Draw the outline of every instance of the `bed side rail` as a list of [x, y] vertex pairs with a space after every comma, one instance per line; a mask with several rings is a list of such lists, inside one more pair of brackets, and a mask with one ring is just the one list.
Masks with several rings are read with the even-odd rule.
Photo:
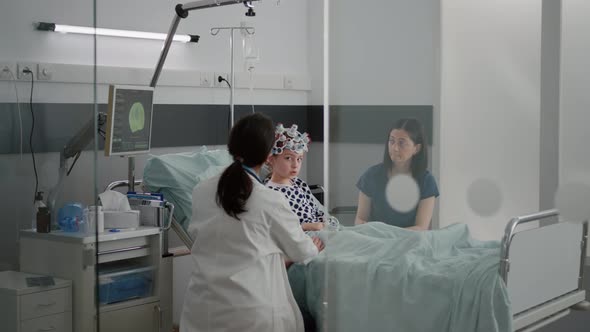
[[[524, 231], [517, 231], [517, 227], [530, 222], [558, 216], [558, 211], [554, 209], [512, 218], [506, 227], [501, 246], [501, 258], [499, 272], [510, 291], [514, 306], [515, 314], [533, 306], [569, 293], [578, 292], [584, 293], [584, 274], [588, 233], [588, 221], [581, 224], [560, 223], [542, 226]], [[530, 297], [523, 293], [533, 278], [537, 284], [543, 285], [543, 290]], [[583, 302], [573, 309], [583, 310], [587, 307]]]
[[171, 229], [173, 229], [186, 247], [190, 250], [192, 249], [194, 242], [193, 240], [188, 233], [177, 221], [174, 217], [173, 217], [171, 225]]
[[[520, 225], [530, 222], [558, 216], [559, 214], [558, 209], [552, 209], [532, 214], [515, 217], [510, 220], [506, 227], [501, 246], [501, 251], [500, 274], [506, 283], [509, 269], [509, 263], [510, 247], [517, 228]], [[579, 283], [580, 289], [583, 289], [583, 275], [585, 260], [586, 259], [585, 254], [588, 243], [588, 221], [583, 222], [582, 249], [582, 254], [580, 258], [580, 278]]]
[[[128, 187], [129, 183], [129, 181], [127, 180], [121, 180], [119, 181], [115, 181], [110, 183], [105, 189], [106, 190], [112, 190], [121, 187]], [[142, 179], [136, 179], [134, 182], [135, 185], [141, 185], [142, 183]]]
[[537, 213], [521, 216], [515, 217], [510, 220], [505, 229], [505, 232], [502, 240], [501, 249], [500, 274], [504, 281], [507, 282], [507, 278], [509, 269], [509, 260], [510, 246], [512, 242], [513, 238], [516, 233], [516, 228], [520, 225], [530, 222], [552, 217], [558, 216], [559, 214], [558, 210], [554, 209], [543, 211]]

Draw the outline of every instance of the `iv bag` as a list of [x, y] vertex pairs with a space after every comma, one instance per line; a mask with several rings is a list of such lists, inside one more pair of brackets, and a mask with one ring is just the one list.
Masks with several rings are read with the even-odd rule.
[[246, 33], [243, 37], [242, 41], [243, 53], [244, 59], [248, 61], [258, 61], [259, 59], [259, 51], [257, 46], [256, 45], [255, 38], [253, 34], [250, 34]]

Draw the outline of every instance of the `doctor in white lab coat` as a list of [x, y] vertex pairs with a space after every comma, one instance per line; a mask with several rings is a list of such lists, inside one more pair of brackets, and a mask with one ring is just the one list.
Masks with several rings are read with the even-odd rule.
[[285, 260], [299, 262], [315, 256], [324, 247], [319, 239], [310, 239], [301, 229], [297, 216], [293, 214], [284, 196], [260, 184], [257, 173], [268, 156], [274, 140], [274, 128], [270, 119], [260, 114], [253, 114], [243, 118], [232, 128], [228, 145], [229, 151], [236, 161], [220, 175], [199, 184], [193, 191], [193, 213], [189, 231], [195, 243], [191, 251], [195, 264], [195, 268], [190, 278], [180, 322], [180, 332], [215, 332], [220, 331], [251, 332], [288, 332], [303, 331], [303, 321], [289, 285], [285, 264]]

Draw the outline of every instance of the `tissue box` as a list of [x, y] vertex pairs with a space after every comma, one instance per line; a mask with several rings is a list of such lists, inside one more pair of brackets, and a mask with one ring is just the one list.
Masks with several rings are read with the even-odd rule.
[[104, 228], [135, 228], [139, 227], [140, 223], [140, 212], [135, 210], [125, 211], [110, 211], [104, 210]]

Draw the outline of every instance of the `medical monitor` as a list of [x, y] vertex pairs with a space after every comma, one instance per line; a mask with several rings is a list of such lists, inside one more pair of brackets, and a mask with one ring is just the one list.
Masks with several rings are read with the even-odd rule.
[[123, 156], [147, 153], [150, 151], [153, 107], [153, 98], [154, 88], [142, 86], [116, 85], [110, 85], [109, 89], [107, 119], [107, 123], [105, 137], [105, 156], [111, 156], [118, 155]]

